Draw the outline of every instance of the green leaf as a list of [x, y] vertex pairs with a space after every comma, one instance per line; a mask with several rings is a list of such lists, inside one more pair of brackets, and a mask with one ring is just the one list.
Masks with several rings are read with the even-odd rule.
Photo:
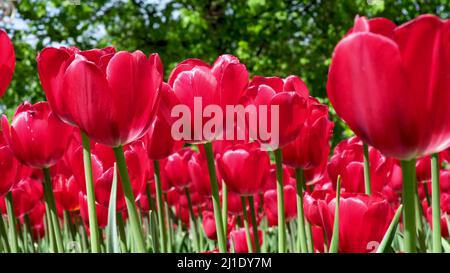
[[442, 237], [441, 239], [444, 252], [446, 253], [450, 253], [450, 244], [446, 239]]
[[339, 214], [340, 198], [341, 180], [339, 175], [337, 180], [336, 197], [335, 214], [333, 230], [333, 235], [331, 240], [329, 253], [338, 253], [339, 239]]
[[383, 238], [377, 250], [377, 253], [387, 253], [390, 249], [391, 244], [392, 246], [393, 239], [394, 239], [398, 224], [402, 211], [403, 206], [401, 205], [400, 205], [397, 210], [390, 224], [388, 229]]
[[108, 253], [120, 253], [119, 241], [118, 236], [117, 228], [116, 209], [117, 185], [117, 175], [116, 164], [114, 164], [114, 169], [112, 185], [110, 196], [109, 208], [108, 209], [108, 223], [106, 229], [106, 248]]
[[159, 253], [160, 251], [159, 247], [158, 232], [157, 227], [158, 229], [158, 221], [156, 217], [155, 211], [151, 210], [149, 215], [150, 221], [150, 233], [152, 241], [152, 245], [154, 252]]

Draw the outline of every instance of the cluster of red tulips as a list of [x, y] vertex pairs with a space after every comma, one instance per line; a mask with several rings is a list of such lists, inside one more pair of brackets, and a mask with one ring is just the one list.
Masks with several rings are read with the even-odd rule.
[[[1, 121], [0, 152], [0, 252], [300, 252], [449, 252], [450, 206], [450, 171], [445, 168], [450, 162], [450, 23], [431, 15], [423, 15], [401, 26], [383, 18], [371, 19], [356, 17], [354, 26], [336, 46], [329, 71], [327, 91], [335, 111], [357, 136], [342, 141], [330, 152], [333, 125], [328, 116], [328, 106], [311, 97], [305, 84], [297, 75], [285, 78], [254, 76], [251, 80], [245, 65], [232, 55], [221, 55], [212, 66], [198, 59], [188, 59], [176, 65], [165, 83], [162, 61], [156, 53], [148, 57], [142, 52], [118, 52], [112, 47], [82, 51], [75, 47], [46, 48], [37, 55], [39, 76], [47, 101], [34, 104], [25, 102], [19, 106], [10, 121], [4, 114]], [[252, 139], [236, 120], [233, 129], [244, 130], [244, 139], [222, 139], [217, 136], [227, 132], [217, 132], [215, 139], [200, 137], [202, 128], [192, 124], [194, 140], [179, 140], [173, 137], [174, 118], [171, 112], [175, 105], [185, 105], [195, 114], [195, 98], [201, 98], [201, 107], [247, 105], [279, 107], [278, 140], [270, 152], [261, 147], [268, 139]], [[15, 61], [13, 45], [5, 32], [0, 31], [0, 94], [4, 94], [13, 76]]]

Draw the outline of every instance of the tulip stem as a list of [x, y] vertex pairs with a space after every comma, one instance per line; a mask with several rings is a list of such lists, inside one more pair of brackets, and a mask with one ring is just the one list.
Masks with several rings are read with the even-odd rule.
[[404, 208], [403, 211], [404, 233], [404, 239], [405, 251], [411, 253], [416, 252], [416, 217], [415, 213], [416, 203], [415, 192], [416, 182], [415, 163], [415, 159], [410, 160], [405, 160], [401, 161], [402, 174], [403, 182], [403, 204]]
[[308, 252], [306, 240], [305, 222], [303, 206], [303, 189], [305, 181], [304, 180], [303, 170], [297, 167], [295, 170], [296, 177], [297, 199], [297, 219], [298, 217], [297, 226], [297, 252], [304, 253]]
[[89, 228], [91, 232], [90, 236], [91, 246], [91, 253], [100, 253], [100, 241], [98, 232], [98, 222], [96, 208], [94, 188], [92, 169], [92, 161], [91, 156], [90, 141], [88, 137], [85, 133], [81, 131], [82, 142], [83, 152], [83, 159], [84, 165], [85, 179], [87, 199], [88, 208]]
[[50, 216], [50, 220], [51, 222], [49, 228], [53, 228], [54, 235], [55, 235], [57, 251], [60, 252], [64, 252], [64, 250], [62, 238], [60, 225], [56, 207], [56, 204], [53, 192], [52, 182], [51, 181], [50, 172], [48, 168], [43, 168], [44, 177], [44, 181], [43, 185], [44, 191], [44, 197], [47, 204], [49, 208]]
[[16, 221], [12, 197], [12, 192], [8, 192], [5, 199], [8, 218], [9, 237], [11, 252], [14, 253], [18, 253], [18, 241], [16, 225]]
[[253, 236], [255, 247], [255, 251], [256, 253], [260, 253], [260, 244], [258, 230], [258, 226], [256, 218], [256, 213], [254, 203], [254, 199], [253, 195], [249, 195], [248, 198], [250, 208], [252, 225], [253, 231]]
[[165, 213], [167, 221], [168, 229], [168, 233], [167, 252], [169, 253], [173, 253], [174, 249], [174, 238], [173, 225], [171, 213], [171, 207], [170, 209], [167, 199], [168, 201], [168, 194], [164, 192], [163, 197], [164, 213]]
[[370, 171], [369, 154], [368, 145], [365, 143], [363, 143], [364, 164], [364, 176], [365, 188], [365, 192], [367, 195], [371, 195], [371, 184]]
[[190, 195], [189, 190], [186, 186], [185, 190], [185, 194], [188, 202], [189, 210], [190, 215], [193, 227], [194, 235], [194, 244], [196, 248], [197, 252], [199, 252], [201, 251], [199, 243], [199, 235], [197, 223], [197, 220], [195, 216], [194, 212]]
[[[340, 203], [340, 195], [341, 185], [340, 176], [338, 176], [337, 181], [336, 192], [335, 207], [334, 220], [333, 229], [333, 233], [330, 244], [329, 252], [332, 253], [338, 253], [339, 249], [339, 223], [340, 209], [339, 211]], [[326, 240], [326, 236], [324, 236], [324, 243]]]
[[224, 229], [224, 233], [227, 234], [228, 218], [228, 191], [226, 183], [223, 180], [222, 183], [222, 220]]
[[440, 200], [440, 170], [438, 154], [432, 154], [431, 157], [431, 162], [432, 176], [431, 180], [432, 186], [432, 234], [433, 248], [433, 252], [438, 253], [442, 253], [441, 230], [441, 223]]
[[113, 148], [122, 184], [122, 188], [124, 193], [128, 214], [136, 249], [139, 252], [143, 253], [146, 251], [145, 246], [140, 220], [138, 214], [135, 203], [135, 198], [133, 193], [131, 184], [124, 155], [123, 146], [119, 146], [114, 148]]
[[285, 253], [286, 249], [286, 224], [285, 220], [284, 201], [283, 173], [282, 166], [282, 153], [281, 149], [274, 150], [276, 166], [277, 188], [277, 195], [278, 217], [278, 253]]
[[6, 231], [3, 217], [0, 212], [0, 239], [2, 243], [4, 249], [6, 253], [8, 253], [10, 252], [10, 248]]
[[162, 195], [162, 186], [160, 172], [160, 165], [158, 160], [154, 160], [153, 162], [154, 168], [154, 175], [156, 187], [157, 208], [158, 210], [158, 221], [159, 229], [161, 234], [160, 239], [161, 237], [161, 245], [160, 243], [161, 248], [161, 252], [164, 253], [167, 251], [167, 229], [165, 225], [166, 220], [165, 216], [164, 207], [164, 203]]
[[224, 231], [222, 216], [220, 202], [219, 192], [218, 187], [218, 183], [215, 165], [212, 144], [211, 142], [204, 143], [210, 179], [212, 198], [215, 219], [216, 225], [216, 230], [218, 239], [219, 249], [220, 252], [227, 253], [226, 238]]
[[246, 237], [248, 249], [248, 252], [251, 253], [253, 252], [253, 246], [252, 242], [251, 237], [248, 220], [248, 216], [247, 212], [246, 201], [245, 196], [241, 196], [241, 200], [243, 215], [243, 219], [245, 230]]

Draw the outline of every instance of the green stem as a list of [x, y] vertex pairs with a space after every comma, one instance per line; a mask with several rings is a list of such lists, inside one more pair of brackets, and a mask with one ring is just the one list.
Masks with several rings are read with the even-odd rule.
[[199, 243], [199, 235], [197, 223], [197, 220], [195, 216], [194, 212], [190, 195], [189, 190], [186, 186], [185, 190], [185, 194], [188, 202], [189, 210], [190, 215], [193, 227], [194, 235], [194, 244], [196, 248], [197, 252], [199, 252], [201, 251]]
[[407, 160], [401, 161], [402, 174], [403, 178], [403, 206], [404, 238], [405, 251], [411, 253], [416, 252], [416, 219], [415, 210], [416, 206], [415, 201], [415, 185], [416, 187], [415, 159], [411, 160]]
[[88, 136], [83, 132], [81, 132], [83, 151], [83, 157], [85, 176], [86, 191], [87, 197], [88, 208], [89, 228], [91, 232], [90, 240], [91, 242], [91, 253], [100, 253], [100, 239], [98, 235], [98, 224], [96, 208], [94, 188], [92, 169], [92, 163], [90, 146], [90, 142]]
[[296, 177], [297, 199], [297, 219], [298, 217], [297, 226], [297, 251], [301, 253], [307, 253], [308, 251], [306, 238], [305, 223], [305, 219], [303, 207], [303, 189], [305, 181], [304, 180], [303, 170], [297, 167], [295, 171], [296, 173]]
[[49, 250], [54, 253], [57, 253], [54, 230], [53, 230], [51, 222], [50, 211], [48, 204], [45, 204], [45, 218], [46, 238], [48, 238], [48, 242]]
[[122, 184], [122, 188], [124, 193], [128, 214], [136, 249], [139, 252], [144, 253], [146, 250], [144, 243], [145, 242], [143, 237], [142, 230], [138, 214], [135, 203], [135, 200], [127, 168], [126, 161], [124, 155], [123, 146], [119, 146], [114, 148], [113, 148]]
[[212, 147], [212, 143], [209, 142], [204, 144], [207, 159], [208, 169], [210, 177], [211, 190], [214, 213], [219, 247], [219, 251], [223, 253], [227, 253], [226, 238], [224, 231], [222, 216], [220, 202], [218, 187], [218, 182], [217, 178], [215, 165], [213, 151]]
[[0, 212], [0, 235], [2, 242], [3, 247], [7, 254], [8, 253], [10, 252], [10, 246], [9, 244], [4, 222], [3, 217]]
[[[339, 210], [340, 204], [340, 194], [341, 186], [340, 177], [339, 175], [337, 181], [336, 194], [335, 213], [334, 217], [333, 232], [332, 239], [331, 239], [329, 252], [332, 253], [338, 253], [339, 247], [339, 222], [340, 214]], [[326, 240], [326, 236], [324, 236], [324, 243]]]
[[369, 154], [368, 145], [365, 143], [363, 143], [364, 164], [364, 176], [365, 188], [365, 192], [367, 195], [371, 195], [371, 190], [370, 171]]
[[125, 230], [124, 225], [123, 217], [121, 212], [118, 212], [117, 215], [117, 224], [119, 237], [120, 241], [120, 245], [122, 253], [126, 253], [128, 251], [127, 247]]
[[[306, 220], [305, 225], [306, 234], [307, 246], [307, 252], [309, 253], [313, 253], [314, 251], [313, 237], [312, 234], [311, 225]], [[325, 236], [324, 238], [326, 238]], [[326, 239], [325, 240], [326, 242]]]
[[260, 244], [258, 230], [258, 226], [256, 218], [256, 213], [254, 203], [254, 198], [251, 194], [248, 198], [250, 208], [252, 224], [254, 241], [255, 243], [255, 251], [256, 253], [260, 253]]
[[277, 186], [277, 195], [278, 217], [278, 253], [285, 253], [286, 249], [286, 224], [285, 220], [284, 201], [284, 189], [283, 185], [282, 162], [282, 152], [280, 148], [274, 151], [275, 155], [276, 168]]
[[167, 217], [166, 216], [167, 221], [168, 231], [167, 252], [169, 253], [173, 253], [174, 247], [174, 241], [175, 243], [173, 228], [172, 215], [170, 214], [171, 212], [168, 202], [167, 203], [168, 198], [167, 193], [164, 193], [163, 198], [164, 212]]
[[432, 186], [432, 225], [433, 229], [432, 230], [433, 252], [438, 253], [442, 253], [441, 230], [441, 223], [440, 200], [440, 168], [439, 163], [438, 154], [431, 155], [432, 182], [431, 180]]
[[64, 250], [62, 238], [60, 225], [56, 207], [56, 203], [54, 197], [52, 184], [50, 176], [50, 172], [48, 168], [43, 168], [44, 178], [44, 184], [43, 182], [45, 200], [49, 207], [50, 216], [51, 220], [51, 226], [52, 226], [56, 241], [57, 250], [62, 253]]
[[162, 185], [160, 173], [160, 165], [158, 160], [154, 160], [153, 162], [154, 168], [154, 175], [156, 187], [157, 208], [158, 210], [158, 222], [160, 233], [160, 237], [161, 241], [160, 242], [161, 252], [163, 253], [167, 252], [167, 229], [165, 224], [166, 222], [164, 203], [162, 191]]
[[5, 199], [8, 218], [9, 237], [11, 250], [12, 253], [18, 253], [18, 241], [16, 225], [16, 221], [12, 197], [12, 192], [8, 192]]
[[228, 191], [226, 183], [223, 180], [222, 183], [222, 220], [224, 229], [224, 233], [227, 234], [228, 218]]
[[[248, 218], [246, 205], [246, 201], [245, 196], [241, 196], [241, 201], [243, 214], [243, 218], [246, 236], [247, 244], [248, 248], [248, 252], [251, 253], [253, 252], [253, 246], [251, 238], [251, 236], [249, 228]], [[256, 243], [255, 244], [256, 246]]]

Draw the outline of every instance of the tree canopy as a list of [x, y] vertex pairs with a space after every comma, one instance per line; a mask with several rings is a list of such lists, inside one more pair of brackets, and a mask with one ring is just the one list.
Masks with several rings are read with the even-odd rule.
[[[187, 58], [199, 58], [212, 63], [218, 55], [229, 53], [237, 56], [246, 64], [251, 75], [279, 76], [298, 75], [306, 82], [312, 95], [327, 103], [326, 92], [327, 72], [334, 47], [352, 25], [356, 15], [388, 18], [396, 23], [401, 24], [421, 14], [430, 13], [448, 19], [450, 12], [449, 0], [350, 0], [340, 1], [322, 0], [300, 1], [290, 0], [280, 1], [258, 0], [174, 0], [157, 1], [135, 0], [21, 0], [12, 2], [15, 10], [13, 19], [9, 10], [0, 11], [0, 28], [4, 28], [12, 37], [15, 46], [17, 62], [13, 83], [1, 101], [3, 112], [11, 113], [24, 99], [33, 102], [45, 99], [39, 80], [35, 58], [38, 52], [48, 45], [75, 45], [83, 49], [112, 45], [121, 50], [141, 50], [147, 54], [157, 51], [164, 62], [166, 77], [177, 63]], [[347, 133], [344, 124], [338, 121], [335, 127], [335, 142]], [[338, 120], [331, 110], [334, 121]]]

